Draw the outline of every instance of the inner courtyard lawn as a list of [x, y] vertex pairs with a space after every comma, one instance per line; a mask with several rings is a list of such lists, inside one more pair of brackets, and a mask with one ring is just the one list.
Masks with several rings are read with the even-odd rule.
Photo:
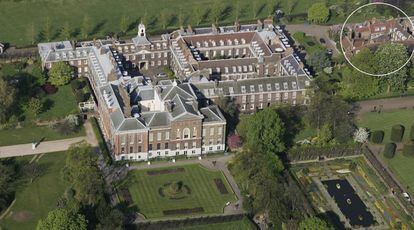
[[402, 109], [400, 110], [390, 111], [378, 113], [374, 112], [368, 112], [363, 114], [357, 122], [358, 126], [367, 128], [372, 131], [377, 130], [384, 130], [384, 138], [383, 143], [387, 143], [390, 142], [390, 135], [392, 126], [399, 124], [403, 125], [405, 128], [404, 141], [407, 141], [409, 138], [409, 134], [411, 125], [414, 124], [414, 109]]
[[[161, 218], [166, 217], [162, 211], [173, 210], [199, 208], [204, 208], [203, 212], [192, 213], [183, 215], [202, 215], [216, 213], [222, 213], [226, 203], [230, 201], [235, 201], [236, 198], [230, 186], [222, 173], [218, 171], [213, 171], [205, 168], [198, 164], [192, 165], [163, 168], [143, 170], [138, 170], [129, 172], [127, 179], [118, 186], [118, 192], [124, 187], [128, 188], [132, 198], [133, 205], [137, 210], [148, 218]], [[164, 196], [160, 194], [159, 190], [169, 183], [175, 182], [180, 181], [185, 186], [187, 186], [189, 191], [184, 194], [184, 198], [176, 199], [172, 199], [168, 195]], [[154, 175], [148, 175], [147, 171], [156, 171], [170, 169], [176, 169], [181, 167], [185, 171]], [[220, 178], [229, 194], [221, 194], [218, 189], [214, 181], [215, 178]], [[174, 214], [167, 217], [180, 216], [180, 214]]]
[[[35, 228], [39, 219], [45, 217], [48, 212], [56, 208], [57, 200], [61, 197], [68, 186], [62, 179], [61, 171], [65, 164], [65, 153], [63, 152], [44, 154], [39, 160], [38, 163], [44, 170], [43, 174], [31, 183], [25, 179], [19, 186], [16, 192], [16, 200], [10, 211], [0, 223], [0, 229], [31, 230]], [[19, 158], [23, 158], [26, 164], [30, 161], [29, 156], [19, 157]]]
[[77, 103], [74, 95], [71, 88], [70, 84], [66, 85], [60, 86], [55, 94], [46, 95], [43, 99], [45, 107], [45, 111], [38, 115], [39, 120], [51, 120], [65, 117], [70, 114], [78, 113]]

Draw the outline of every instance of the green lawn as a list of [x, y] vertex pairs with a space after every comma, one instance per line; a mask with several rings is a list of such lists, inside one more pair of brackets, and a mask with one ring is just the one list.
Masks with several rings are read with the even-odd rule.
[[51, 120], [59, 118], [63, 118], [72, 113], [78, 113], [78, 109], [76, 100], [71, 88], [70, 84], [59, 87], [57, 92], [55, 94], [47, 95], [43, 98], [44, 103], [48, 109], [41, 113], [38, 117], [41, 120]]
[[30, 124], [24, 124], [23, 128], [8, 129], [0, 130], [0, 146], [23, 144], [31, 143], [34, 141], [38, 141], [44, 138], [43, 141], [49, 141], [77, 137], [81, 136], [85, 136], [85, 131], [83, 126], [80, 127], [80, 130], [72, 134], [66, 136], [61, 134], [58, 132], [47, 126], [37, 126]]
[[179, 229], [186, 230], [250, 230], [257, 229], [250, 220], [246, 219], [248, 218], [244, 218], [241, 220], [229, 222], [220, 223], [201, 225], [196, 225], [188, 227], [183, 227]]
[[383, 144], [384, 143], [390, 142], [390, 134], [392, 126], [398, 124], [402, 124], [405, 128], [404, 140], [408, 140], [410, 128], [412, 124], [414, 124], [414, 109], [401, 109], [403, 110], [398, 110], [386, 112], [381, 112], [380, 114], [372, 112], [365, 113], [361, 117], [357, 122], [358, 126], [367, 128], [371, 130], [382, 130], [385, 132]]
[[401, 180], [402, 184], [408, 186], [411, 196], [413, 196], [414, 194], [414, 158], [404, 156], [402, 152], [398, 151], [392, 159], [385, 158], [382, 153], [381, 155], [383, 160], [387, 163], [389, 167], [397, 177]]
[[[160, 18], [160, 11], [165, 10], [167, 15], [172, 15], [173, 17], [168, 16], [167, 29], [173, 29], [178, 28], [178, 21], [177, 17], [180, 11], [182, 12], [184, 25], [191, 24], [195, 27], [195, 7], [201, 8], [201, 14], [206, 15], [200, 24], [204, 26], [210, 26], [213, 20], [209, 13], [214, 4], [215, 0], [187, 0], [183, 6], [182, 1], [172, 0], [137, 0], [133, 1], [127, 0], [97, 0], [79, 1], [75, 0], [59, 1], [46, 0], [38, 1], [20, 0], [22, 1], [8, 1], [0, 1], [0, 24], [1, 26], [0, 41], [20, 46], [24, 46], [31, 45], [31, 25], [33, 22], [36, 37], [41, 38], [40, 32], [44, 30], [47, 18], [49, 18], [51, 30], [51, 40], [63, 40], [58, 31], [61, 29], [64, 22], [68, 22], [75, 35], [75, 40], [83, 38], [78, 34], [85, 15], [88, 15], [90, 23], [88, 25], [90, 34], [89, 39], [102, 37], [106, 36], [109, 32], [115, 32], [117, 33], [121, 31], [121, 18], [126, 16], [126, 23], [129, 27], [127, 32], [127, 36], [134, 36], [137, 32], [135, 28], [146, 13], [146, 24], [149, 24], [149, 32], [159, 34], [163, 28]], [[250, 21], [254, 22], [258, 18], [263, 18], [268, 17], [267, 0], [258, 0], [254, 1], [244, 0], [223, 0], [219, 1], [224, 5], [220, 23], [233, 24], [235, 17], [236, 2], [239, 2], [240, 9], [239, 18], [242, 21]], [[309, 8], [314, 2], [307, 0], [298, 0], [293, 7], [292, 14], [306, 13]], [[288, 0], [282, 0], [278, 8], [288, 13]], [[333, 4], [338, 0], [330, 1]], [[45, 41], [47, 39], [43, 38], [39, 40]]]
[[[131, 171], [125, 181], [119, 187], [128, 186], [134, 204], [139, 212], [144, 214], [148, 218], [161, 218], [165, 217], [163, 211], [167, 210], [186, 209], [202, 207], [205, 212], [195, 213], [195, 215], [202, 215], [216, 213], [222, 213], [226, 202], [236, 200], [235, 196], [232, 191], [230, 186], [221, 172], [217, 171], [212, 171], [201, 166], [200, 164], [147, 170]], [[166, 184], [175, 181], [182, 181], [184, 186], [188, 186], [190, 192], [186, 193], [182, 199], [171, 199], [167, 196], [161, 196], [158, 190]], [[176, 168], [183, 168], [185, 172], [180, 172], [158, 175], [148, 175], [147, 172], [157, 170], [173, 169]], [[215, 178], [221, 178], [229, 194], [221, 194], [218, 190], [213, 180]], [[178, 215], [167, 215], [169, 217]]]
[[325, 49], [315, 38], [315, 37], [305, 35], [305, 33], [301, 32], [297, 32], [292, 35], [292, 36], [296, 41], [297, 42], [304, 47], [306, 51], [309, 55], [317, 51], [321, 50], [325, 50]]
[[[51, 153], [43, 155], [38, 162], [45, 171], [43, 175], [35, 180], [30, 185], [28, 182], [21, 185], [16, 192], [16, 200], [9, 213], [0, 223], [0, 229], [6, 229], [31, 230], [35, 228], [39, 219], [45, 217], [49, 211], [55, 209], [58, 198], [63, 194], [67, 187], [67, 185], [62, 179], [61, 171], [65, 164], [65, 152], [59, 152], [57, 153]], [[27, 157], [23, 157], [27, 161]]]

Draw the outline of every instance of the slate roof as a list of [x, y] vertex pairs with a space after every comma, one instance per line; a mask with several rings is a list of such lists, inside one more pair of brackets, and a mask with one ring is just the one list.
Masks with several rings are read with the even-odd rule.
[[136, 118], [126, 118], [119, 127], [118, 130], [119, 131], [125, 131], [138, 130], [142, 129], [143, 130], [147, 129], [144, 124], [143, 124]]
[[235, 81], [222, 81], [217, 83], [213, 82], [205, 83], [193, 83], [196, 90], [197, 96], [207, 98], [218, 97], [219, 95], [238, 96], [236, 95], [250, 94], [272, 92], [282, 92], [289, 91], [304, 90], [310, 83], [310, 78], [306, 75], [302, 75], [298, 76], [285, 76], [273, 77], [261, 78], [247, 79]]
[[224, 117], [220, 111], [217, 106], [213, 105], [211, 106], [205, 107], [200, 109], [201, 114], [204, 116], [203, 122], [209, 123], [218, 122], [226, 122], [226, 121]]

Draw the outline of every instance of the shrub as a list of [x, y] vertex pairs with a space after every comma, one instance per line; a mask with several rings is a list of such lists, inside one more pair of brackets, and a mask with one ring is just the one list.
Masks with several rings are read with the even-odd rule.
[[43, 90], [48, 94], [55, 94], [57, 92], [57, 88], [51, 84], [50, 83], [46, 83], [46, 84], [42, 86]]
[[75, 79], [73, 80], [72, 80], [70, 84], [71, 84], [72, 89], [76, 91], [77, 90], [81, 89], [82, 88], [82, 84], [79, 80]]
[[385, 145], [384, 152], [384, 156], [388, 158], [393, 158], [395, 154], [396, 146], [396, 144], [394, 143], [388, 143]]
[[414, 140], [414, 124], [413, 124], [410, 129], [410, 137], [409, 135], [410, 140]]
[[377, 144], [381, 144], [383, 140], [384, 135], [384, 131], [380, 130], [375, 130], [377, 131], [373, 131], [370, 137], [370, 141], [373, 143]]
[[85, 100], [85, 95], [84, 93], [80, 91], [76, 91], [75, 94], [76, 99], [78, 103], [80, 102], [84, 102]]
[[403, 150], [403, 154], [406, 156], [408, 156], [413, 157], [414, 155], [414, 141], [409, 141], [409, 142], [404, 144]]
[[399, 125], [395, 125], [392, 127], [391, 134], [391, 141], [396, 142], [401, 142], [403, 138], [405, 128], [403, 127], [405, 126]]

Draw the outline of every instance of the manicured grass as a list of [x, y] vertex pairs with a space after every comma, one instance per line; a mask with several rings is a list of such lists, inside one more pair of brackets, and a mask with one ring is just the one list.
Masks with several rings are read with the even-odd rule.
[[76, 137], [85, 136], [85, 131], [83, 126], [81, 126], [79, 131], [69, 135], [63, 135], [58, 132], [47, 126], [36, 126], [29, 123], [25, 123], [22, 128], [6, 129], [0, 131], [0, 146], [23, 144], [31, 143], [34, 141], [38, 141], [42, 139], [44, 141], [48, 141], [57, 140]]
[[398, 110], [386, 112], [382, 112], [379, 114], [374, 112], [370, 112], [362, 114], [361, 118], [357, 121], [358, 126], [367, 128], [371, 130], [382, 130], [385, 132], [383, 144], [384, 143], [390, 142], [390, 135], [392, 126], [398, 124], [402, 124], [405, 128], [404, 140], [408, 140], [411, 125], [414, 123], [414, 109], [402, 109]]
[[[127, 33], [128, 37], [137, 34], [135, 27], [146, 13], [146, 24], [149, 24], [149, 32], [159, 34], [163, 28], [160, 18], [160, 12], [164, 10], [169, 14], [175, 17], [168, 17], [167, 29], [171, 30], [179, 27], [177, 17], [181, 10], [184, 20], [184, 25], [191, 24], [195, 27], [195, 7], [200, 7], [202, 14], [208, 15], [202, 20], [201, 24], [205, 26], [210, 26], [213, 21], [212, 17], [208, 13], [214, 5], [215, 0], [190, 0], [186, 1], [184, 6], [182, 1], [172, 0], [138, 0], [134, 1], [126, 0], [99, 0], [77, 1], [73, 0], [63, 1], [53, 1], [49, 0], [37, 1], [22, 0], [20, 1], [0, 1], [0, 23], [2, 26], [0, 36], [0, 41], [10, 43], [14, 45], [22, 46], [31, 45], [30, 27], [33, 22], [35, 32], [35, 36], [39, 37], [40, 32], [43, 31], [48, 17], [49, 18], [51, 29], [51, 40], [60, 40], [64, 39], [58, 33], [65, 21], [68, 22], [75, 35], [75, 40], [83, 38], [78, 34], [85, 15], [89, 16], [90, 38], [98, 37], [105, 37], [109, 32], [113, 32], [117, 33], [121, 31], [121, 17], [126, 16], [127, 18], [126, 23], [129, 27]], [[257, 18], [263, 18], [268, 17], [267, 0], [255, 0], [256, 7], [253, 6], [253, 1], [245, 0], [239, 0], [240, 10], [239, 19], [242, 21], [256, 21]], [[236, 0], [222, 0], [223, 8], [223, 12], [219, 23], [233, 24], [235, 18]], [[307, 0], [297, 0], [291, 14], [305, 13], [314, 2]], [[288, 13], [288, 0], [282, 0], [278, 8]], [[334, 4], [336, 0], [330, 2]], [[43, 37], [41, 40], [46, 41]]]
[[389, 167], [395, 175], [399, 178], [403, 185], [407, 186], [409, 191], [412, 197], [414, 194], [414, 158], [408, 157], [403, 155], [402, 152], [397, 152], [393, 158], [391, 159], [385, 158], [382, 153], [381, 155], [383, 160], [387, 163]]
[[[236, 199], [230, 186], [221, 172], [217, 171], [212, 171], [196, 164], [194, 165], [180, 166], [147, 170], [131, 171], [125, 181], [118, 187], [126, 186], [128, 187], [133, 201], [139, 212], [144, 214], [148, 218], [160, 218], [171, 217], [175, 215], [164, 216], [163, 210], [187, 209], [200, 207], [204, 208], [204, 212], [193, 214], [196, 215], [202, 215], [216, 213], [223, 213], [223, 209], [227, 201], [235, 201]], [[162, 197], [159, 193], [159, 189], [166, 184], [179, 180], [189, 187], [190, 191], [184, 198], [175, 200], [167, 197], [169, 196]], [[158, 175], [147, 175], [147, 171], [170, 169], [183, 168], [185, 172], [180, 172]], [[221, 178], [229, 194], [220, 194], [214, 182], [214, 178]]]
[[21, 185], [16, 192], [16, 200], [10, 211], [11, 211], [0, 223], [0, 229], [12, 229], [24, 230], [26, 229], [31, 230], [35, 228], [39, 219], [45, 217], [48, 212], [56, 208], [57, 201], [62, 195], [68, 186], [62, 179], [61, 171], [65, 164], [65, 152], [58, 152], [56, 153], [51, 153], [43, 155], [38, 162], [45, 170], [43, 175], [35, 179], [31, 184], [28, 182]]
[[257, 229], [254, 225], [249, 219], [245, 218], [241, 220], [229, 222], [219, 223], [202, 225], [198, 225], [187, 227], [183, 227], [179, 229], [186, 230], [250, 230]]
[[72, 113], [77, 113], [78, 111], [77, 103], [71, 88], [70, 84], [59, 87], [57, 92], [55, 94], [47, 95], [43, 98], [43, 100], [47, 107], [50, 107], [39, 115], [38, 118], [41, 120], [51, 120], [61, 118], [63, 118]]
[[305, 35], [305, 33], [301, 32], [297, 32], [292, 35], [292, 36], [299, 44], [303, 46], [308, 54], [311, 54], [315, 52], [320, 50], [324, 50], [325, 48], [313, 37]]

